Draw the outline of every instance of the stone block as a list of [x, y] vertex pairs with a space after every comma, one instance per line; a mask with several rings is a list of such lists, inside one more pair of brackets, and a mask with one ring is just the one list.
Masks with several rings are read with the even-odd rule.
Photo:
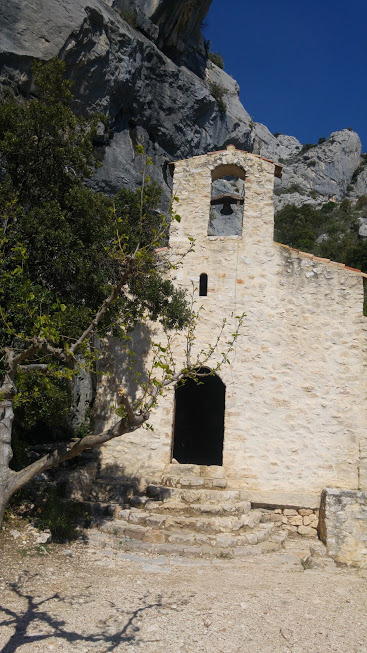
[[212, 487], [215, 488], [225, 488], [227, 485], [227, 481], [224, 479], [213, 479], [212, 482]]
[[325, 545], [320, 541], [318, 540], [316, 541], [310, 545], [310, 552], [311, 556], [316, 557], [322, 557], [326, 555], [327, 551]]
[[147, 531], [144, 527], [132, 526], [124, 529], [124, 535], [127, 537], [132, 538], [130, 539], [144, 540], [146, 535]]
[[283, 512], [284, 515], [287, 516], [296, 516], [298, 514], [297, 510], [293, 509], [284, 509]]
[[300, 526], [303, 525], [303, 519], [301, 515], [297, 515], [289, 518], [289, 523], [296, 526]]
[[315, 518], [310, 524], [310, 526], [317, 529], [319, 525], [319, 518]]
[[290, 524], [286, 524], [284, 527], [287, 531], [297, 533], [298, 531], [298, 527]]
[[144, 538], [143, 538], [145, 542], [154, 543], [164, 543], [165, 541], [165, 537], [163, 532], [159, 531], [155, 531], [151, 530], [153, 531], [148, 531], [144, 536]]
[[306, 526], [302, 525], [298, 527], [298, 532], [300, 535], [307, 536], [317, 537], [317, 533], [316, 529], [315, 529], [310, 526]]
[[367, 568], [367, 491], [362, 491], [327, 488], [322, 491], [320, 510], [320, 538], [327, 548], [327, 553], [336, 561], [351, 566]]
[[216, 545], [219, 547], [228, 548], [236, 545], [236, 539], [232, 536], [230, 534], [224, 533], [222, 534], [218, 534], [216, 538]]

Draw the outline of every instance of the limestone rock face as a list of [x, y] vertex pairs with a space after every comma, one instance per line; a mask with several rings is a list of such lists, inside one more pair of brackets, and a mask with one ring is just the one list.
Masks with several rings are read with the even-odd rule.
[[119, 11], [121, 15], [133, 20], [146, 36], [152, 39], [161, 50], [178, 62], [187, 65], [202, 76], [205, 74], [206, 52], [204, 39], [201, 30], [201, 25], [210, 7], [212, 0], [173, 0], [113, 0], [113, 7]]
[[355, 201], [359, 197], [366, 194], [367, 184], [367, 173], [366, 160], [364, 159], [360, 167], [356, 172], [360, 171], [356, 176], [355, 182], [352, 178], [352, 182], [348, 191], [348, 198]]
[[34, 58], [46, 60], [58, 55], [66, 61], [68, 77], [73, 80], [77, 111], [89, 112], [102, 111], [110, 118], [108, 133], [101, 133], [97, 149], [103, 162], [94, 179], [94, 184], [101, 190], [112, 193], [123, 185], [136, 184], [140, 178], [140, 164], [135, 155], [135, 145], [142, 142], [154, 163], [153, 176], [165, 189], [165, 197], [169, 196], [171, 181], [168, 169], [168, 162], [223, 148], [230, 142], [241, 149], [260, 154], [282, 164], [284, 168], [283, 180], [277, 182], [277, 209], [288, 203], [319, 205], [331, 199], [340, 200], [347, 195], [354, 200], [367, 192], [367, 171], [362, 169], [350, 185], [353, 173], [361, 163], [359, 135], [347, 130], [332, 133], [326, 142], [306, 151], [295, 137], [282, 135], [274, 136], [264, 125], [254, 122], [240, 102], [238, 84], [221, 69], [206, 60], [205, 42], [200, 31], [200, 25], [210, 6], [210, 0], [71, 0], [4, 0], [0, 6], [0, 85], [29, 96], [32, 91], [31, 64]]
[[[309, 149], [296, 147], [296, 152], [284, 160], [283, 178], [279, 181], [276, 188], [277, 200], [277, 208], [281, 208], [284, 204], [292, 203], [299, 206], [306, 203], [317, 205], [329, 201], [339, 202], [346, 196], [353, 173], [361, 162], [361, 143], [358, 135], [352, 131], [345, 129], [337, 132], [333, 132], [325, 142], [314, 146]], [[366, 193], [366, 185], [360, 184], [360, 194]]]

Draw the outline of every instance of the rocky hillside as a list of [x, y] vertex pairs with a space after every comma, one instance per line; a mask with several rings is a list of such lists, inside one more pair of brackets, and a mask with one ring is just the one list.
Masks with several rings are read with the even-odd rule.
[[239, 86], [223, 70], [207, 60], [207, 46], [199, 28], [211, 4], [211, 0], [42, 0], [4, 0], [0, 7], [0, 81], [3, 86], [28, 96], [32, 93], [31, 64], [34, 58], [46, 60], [57, 55], [65, 60], [69, 77], [73, 80], [77, 111], [84, 112], [100, 111], [109, 116], [108, 130], [101, 126], [97, 148], [103, 164], [95, 176], [94, 182], [102, 191], [113, 192], [123, 185], [138, 183], [140, 174], [138, 163], [135, 159], [135, 146], [140, 141], [154, 160], [154, 178], [165, 186], [168, 198], [170, 182], [168, 167], [170, 161], [222, 148], [232, 142], [239, 148], [261, 154], [284, 165], [283, 179], [277, 181], [276, 198], [278, 209], [289, 203], [319, 205], [330, 200], [355, 199], [367, 193], [367, 172], [358, 134], [348, 129], [332, 133], [326, 141], [314, 146], [302, 145], [295, 137], [271, 134], [265, 126], [254, 122], [239, 100]]

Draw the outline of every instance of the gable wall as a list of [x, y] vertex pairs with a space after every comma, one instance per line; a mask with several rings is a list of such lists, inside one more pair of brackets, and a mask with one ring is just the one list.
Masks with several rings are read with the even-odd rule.
[[[360, 463], [360, 448], [364, 448], [366, 420], [363, 381], [364, 365], [365, 319], [362, 314], [363, 296], [362, 276], [335, 264], [321, 262], [273, 243], [273, 164], [258, 157], [232, 150], [175, 163], [174, 192], [179, 198], [178, 211], [183, 219], [171, 227], [170, 244], [173, 252], [187, 251], [188, 236], [196, 238], [195, 251], [189, 254], [175, 274], [177, 284], [190, 291], [192, 282], [197, 288], [200, 272], [208, 273], [208, 297], [196, 298], [205, 308], [197, 329], [197, 351], [214, 340], [221, 327], [223, 316], [229, 319], [224, 331], [228, 336], [233, 332], [235, 316], [245, 311], [247, 316], [231, 357], [232, 364], [223, 366], [220, 375], [226, 386], [225, 434], [223, 463], [226, 478], [233, 487], [246, 489], [252, 501], [279, 504], [317, 506], [322, 488], [328, 486], [355, 490], [365, 473]], [[127, 467], [154, 478], [163, 467], [170, 463], [174, 401], [172, 388], [152, 416], [155, 434], [139, 431], [107, 446], [104, 460], [124, 461]], [[241, 165], [246, 171], [243, 235], [239, 237], [207, 237], [210, 203], [211, 171], [224, 162]], [[177, 353], [184, 349], [183, 337], [177, 345]], [[113, 363], [118, 380], [119, 366]]]

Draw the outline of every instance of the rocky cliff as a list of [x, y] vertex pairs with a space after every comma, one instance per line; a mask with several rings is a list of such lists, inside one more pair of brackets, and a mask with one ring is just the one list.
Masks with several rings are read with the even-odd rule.
[[66, 63], [68, 76], [73, 80], [77, 112], [101, 111], [110, 117], [107, 131], [102, 128], [97, 146], [103, 164], [93, 181], [102, 191], [113, 192], [123, 185], [137, 183], [140, 177], [139, 164], [135, 157], [135, 146], [140, 141], [154, 160], [153, 177], [164, 186], [168, 198], [170, 182], [168, 167], [170, 161], [222, 148], [229, 143], [234, 143], [237, 147], [269, 157], [284, 166], [283, 179], [278, 181], [276, 192], [277, 205], [310, 203], [317, 205], [330, 200], [339, 201], [345, 197], [356, 199], [367, 192], [367, 172], [358, 135], [349, 129], [332, 133], [325, 142], [312, 147], [304, 146], [294, 137], [281, 135], [275, 136], [263, 125], [254, 122], [239, 100], [239, 88], [235, 81], [222, 70], [207, 60], [207, 45], [202, 37], [200, 26], [211, 4], [210, 0], [3, 0], [0, 9], [0, 83], [27, 96], [32, 93], [31, 64], [34, 58], [46, 60], [59, 55]]

